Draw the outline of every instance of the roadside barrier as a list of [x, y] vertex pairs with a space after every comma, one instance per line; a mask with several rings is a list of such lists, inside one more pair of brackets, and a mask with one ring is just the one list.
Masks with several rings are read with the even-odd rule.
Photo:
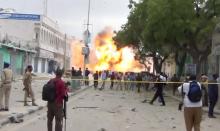
[[[88, 81], [95, 82], [93, 81], [101, 82], [105, 81], [106, 82], [114, 82], [118, 83], [116, 82], [127, 83], [134, 83], [149, 84], [154, 84], [158, 83], [169, 84], [180, 84], [187, 83], [182, 81], [178, 82], [166, 81], [161, 82], [153, 81], [132, 81], [126, 80], [128, 81], [122, 80], [109, 80], [111, 79], [104, 80], [98, 79], [100, 80], [86, 79], [76, 79], [68, 78], [64, 78], [64, 80], [69, 81], [73, 80], [74, 81]], [[52, 78], [45, 77], [42, 77], [38, 78], [33, 78], [33, 80], [49, 80]], [[201, 82], [197, 81], [201, 84], [207, 85], [212, 84], [216, 84], [220, 85], [220, 83], [205, 82]], [[24, 79], [20, 78], [18, 79], [12, 80], [15, 81], [19, 81]], [[1, 83], [1, 79], [0, 81]]]
[[[95, 82], [93, 81], [101, 82], [105, 81], [106, 82], [115, 82], [130, 83], [138, 83], [145, 84], [149, 83], [150, 85], [150, 83], [155, 84], [156, 83], [171, 84], [182, 84], [187, 82], [184, 82], [180, 81], [182, 82], [177, 82], [165, 81], [161, 82], [153, 81], [132, 81], [118, 80], [112, 80], [106, 79], [108, 80], [104, 80], [98, 79], [100, 80], [86, 79], [70, 79], [68, 80], [83, 81], [88, 81]], [[220, 83], [216, 83], [208, 82], [209, 83], [205, 82], [198, 82], [201, 84], [207, 85], [212, 84], [216, 84], [220, 85]]]

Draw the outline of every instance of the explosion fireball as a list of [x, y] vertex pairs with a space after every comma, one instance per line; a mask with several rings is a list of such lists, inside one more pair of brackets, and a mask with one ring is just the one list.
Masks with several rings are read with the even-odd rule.
[[[104, 30], [96, 36], [92, 47], [90, 52], [90, 64], [86, 66], [91, 70], [94, 71], [110, 70], [114, 71], [127, 72], [138, 72], [143, 70], [145, 68], [139, 62], [135, 60], [135, 55], [132, 48], [130, 47], [126, 47], [118, 49], [113, 39], [114, 33], [112, 29], [111, 28], [107, 28]], [[79, 44], [80, 42], [78, 41], [73, 44], [72, 50], [73, 54], [72, 56], [73, 60], [72, 61], [72, 65], [75, 67], [82, 67], [83, 65], [83, 57], [81, 53], [81, 49], [83, 45], [84, 44]]]

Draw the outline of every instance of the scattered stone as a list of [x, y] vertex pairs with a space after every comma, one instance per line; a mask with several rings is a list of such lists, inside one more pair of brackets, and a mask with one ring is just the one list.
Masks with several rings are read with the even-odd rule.
[[120, 97], [121, 99], [125, 99], [127, 97]]
[[175, 120], [176, 119], [172, 117], [171, 120]]
[[88, 109], [96, 109], [100, 107], [74, 107], [71, 109], [83, 109], [81, 108]]
[[100, 131], [106, 131], [106, 129], [104, 128], [99, 129], [101, 130], [97, 130]]
[[136, 112], [136, 108], [132, 108], [131, 111]]
[[147, 103], [147, 100], [143, 100], [142, 103]]
[[14, 116], [9, 117], [10, 122], [13, 123], [20, 123], [24, 121], [23, 118], [18, 118], [18, 117], [14, 115]]
[[81, 97], [77, 99], [79, 99], [81, 100], [85, 99]]
[[111, 111], [106, 111], [109, 113], [115, 113], [117, 112]]
[[176, 126], [171, 127], [174, 129], [176, 129]]

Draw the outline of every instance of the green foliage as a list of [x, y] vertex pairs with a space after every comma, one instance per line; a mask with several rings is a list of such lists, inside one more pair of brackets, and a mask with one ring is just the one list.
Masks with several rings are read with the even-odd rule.
[[171, 53], [175, 53], [179, 51], [185, 52], [191, 55], [195, 64], [199, 64], [208, 57], [211, 51], [211, 43], [213, 31], [219, 21], [220, 9], [220, 0], [143, 0], [138, 3], [136, 3], [131, 0], [129, 6], [131, 10], [128, 21], [117, 34], [116, 39], [121, 42], [131, 45], [134, 47], [139, 49], [141, 53], [156, 52], [163, 56], [166, 56]]

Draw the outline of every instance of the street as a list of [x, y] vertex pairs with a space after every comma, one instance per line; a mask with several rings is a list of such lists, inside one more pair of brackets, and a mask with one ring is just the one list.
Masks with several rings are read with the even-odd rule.
[[[185, 126], [184, 122], [183, 113], [178, 110], [178, 102], [173, 99], [169, 97], [165, 97], [166, 106], [161, 107], [159, 103], [155, 101], [154, 105], [149, 105], [151, 104], [141, 102], [146, 94], [144, 93], [139, 94], [134, 92], [124, 91], [118, 91], [106, 89], [102, 91], [91, 88], [70, 98], [69, 102], [67, 104], [67, 126], [66, 130], [69, 131], [134, 131], [185, 131]], [[32, 115], [25, 117], [24, 122], [19, 124], [10, 124], [2, 128], [1, 127], [1, 131], [36, 131], [40, 130], [47, 131], [46, 119], [47, 121], [46, 114], [47, 109], [45, 107], [44, 109]], [[220, 128], [219, 121], [220, 123], [219, 115], [217, 119], [211, 119], [207, 118], [207, 113], [204, 112], [203, 119], [201, 126], [201, 131], [216, 131]], [[151, 98], [153, 93], [152, 91], [147, 93], [147, 100], [149, 101]]]

